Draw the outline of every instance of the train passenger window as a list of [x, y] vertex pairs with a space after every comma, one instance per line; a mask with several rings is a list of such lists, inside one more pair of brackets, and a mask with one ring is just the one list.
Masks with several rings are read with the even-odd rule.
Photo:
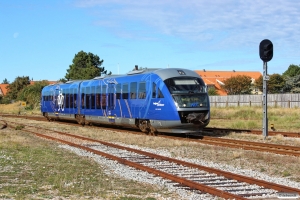
[[70, 96], [69, 91], [68, 89], [66, 90], [65, 91], [65, 95], [66, 93], [65, 100], [65, 108], [69, 108], [69, 99], [70, 101], [69, 94]]
[[91, 98], [90, 87], [86, 87], [86, 109], [90, 109], [91, 107]]
[[106, 85], [102, 85], [102, 90], [101, 105], [102, 109], [106, 109], [106, 90], [107, 86]]
[[101, 86], [96, 86], [96, 109], [101, 109]]
[[152, 98], [156, 98], [156, 83], [153, 82], [152, 87]]
[[95, 86], [92, 86], [91, 89], [91, 109], [95, 109]]
[[158, 96], [156, 97], [160, 98], [164, 98], [164, 96], [160, 89], [158, 87]]
[[77, 108], [77, 89], [74, 89], [74, 108]]
[[83, 110], [85, 107], [85, 88], [82, 88], [81, 97], [81, 104]]
[[128, 83], [124, 84], [123, 83], [122, 94], [122, 99], [128, 99]]
[[73, 92], [71, 88], [70, 99], [70, 108], [74, 108], [74, 103]]
[[146, 82], [141, 82], [139, 83], [138, 98], [141, 99], [145, 99], [146, 97]]
[[130, 98], [132, 99], [136, 99], [137, 97], [136, 98], [137, 88], [137, 82], [133, 82], [131, 83], [130, 84]]
[[116, 99], [121, 99], [121, 84], [117, 84], [116, 87]]

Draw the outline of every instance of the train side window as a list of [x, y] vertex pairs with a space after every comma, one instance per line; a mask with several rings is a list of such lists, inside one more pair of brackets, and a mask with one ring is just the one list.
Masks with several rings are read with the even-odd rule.
[[82, 88], [81, 99], [81, 101], [82, 109], [86, 108], [85, 107], [85, 88]]
[[91, 98], [90, 87], [86, 87], [86, 109], [90, 109], [91, 107], [90, 108], [91, 104], [90, 105]]
[[137, 88], [137, 82], [134, 82], [130, 83], [130, 99], [136, 99], [137, 97], [136, 98]]
[[121, 99], [121, 84], [117, 84], [116, 87], [116, 99]]
[[145, 99], [146, 97], [146, 82], [141, 82], [139, 83], [138, 98], [141, 99]]
[[96, 86], [96, 109], [101, 109], [101, 86]]
[[164, 96], [160, 89], [158, 87], [158, 96], [156, 97], [160, 98], [164, 98]]
[[153, 82], [152, 87], [152, 98], [156, 98], [156, 83]]
[[74, 108], [77, 108], [77, 89], [74, 89]]
[[123, 83], [122, 94], [122, 99], [128, 99], [128, 83], [124, 84]]
[[102, 85], [102, 90], [101, 105], [102, 109], [106, 109], [106, 90], [107, 86], [106, 85]]
[[95, 86], [92, 86], [91, 89], [91, 109], [95, 109]]
[[65, 92], [66, 96], [65, 94], [65, 99], [66, 105], [65, 103], [65, 108], [69, 108], [69, 99], [70, 101], [69, 94], [70, 96], [69, 91], [69, 89], [65, 90]]
[[68, 90], [70, 91], [70, 108], [74, 108], [74, 105], [73, 100], [74, 102], [73, 95], [73, 89]]

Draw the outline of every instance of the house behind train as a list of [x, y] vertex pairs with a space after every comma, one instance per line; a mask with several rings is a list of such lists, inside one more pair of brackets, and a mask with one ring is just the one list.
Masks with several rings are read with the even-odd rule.
[[224, 85], [224, 81], [229, 78], [239, 75], [245, 75], [251, 77], [252, 83], [253, 85], [252, 94], [261, 94], [261, 91], [258, 90], [258, 88], [254, 87], [255, 80], [262, 76], [261, 72], [255, 71], [234, 71], [236, 70], [228, 71], [209, 71], [204, 69], [202, 70], [195, 70], [195, 72], [199, 74], [202, 78], [208, 87], [209, 88], [214, 87], [220, 96], [221, 95], [227, 95], [227, 93], [223, 90], [221, 86]]

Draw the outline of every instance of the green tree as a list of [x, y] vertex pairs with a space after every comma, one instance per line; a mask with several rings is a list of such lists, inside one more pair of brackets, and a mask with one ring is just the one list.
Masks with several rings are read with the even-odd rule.
[[5, 78], [2, 83], [3, 84], [9, 84], [9, 81]]
[[284, 76], [293, 77], [297, 75], [300, 75], [300, 67], [296, 65], [291, 64], [287, 70], [282, 74]]
[[27, 102], [28, 106], [26, 107], [31, 107], [29, 108], [34, 109], [38, 107], [41, 99], [41, 92], [44, 86], [49, 85], [49, 82], [47, 81], [37, 81], [33, 84], [23, 88], [19, 93], [17, 99], [20, 100]]
[[[100, 66], [103, 64], [103, 60], [100, 60], [99, 56], [93, 54], [89, 52], [89, 53], [83, 52], [85, 51], [81, 51], [74, 55], [73, 64], [71, 64], [67, 70], [65, 77], [68, 80], [76, 80], [91, 79], [98, 76], [101, 76], [101, 74], [107, 74], [107, 70], [103, 67]], [[111, 74], [111, 73], [112, 72], [108, 73]]]
[[300, 75], [297, 75], [293, 77], [287, 77], [286, 80], [285, 84], [283, 88], [283, 92], [292, 93], [300, 93]]
[[223, 81], [224, 85], [222, 85], [222, 87], [226, 92], [229, 95], [246, 94], [251, 94], [251, 78], [250, 76], [242, 75], [236, 75], [238, 76], [234, 76]]
[[7, 98], [11, 100], [16, 100], [20, 91], [28, 85], [30, 84], [30, 80], [28, 76], [25, 76], [21, 77], [17, 77], [12, 83], [8, 85], [7, 90], [8, 88], [8, 91], [6, 95]]
[[219, 95], [219, 94], [215, 87], [210, 87], [208, 90], [208, 95], [211, 96], [215, 96]]
[[[267, 81], [267, 92], [271, 94], [281, 93], [282, 92], [285, 85], [285, 81], [283, 77], [279, 74], [273, 74], [269, 76], [269, 81]], [[255, 82], [255, 86], [261, 91], [263, 91], [263, 76], [260, 76]]]

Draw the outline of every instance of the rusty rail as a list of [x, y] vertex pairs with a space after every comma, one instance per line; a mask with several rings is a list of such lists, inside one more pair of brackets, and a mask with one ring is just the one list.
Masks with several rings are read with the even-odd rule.
[[[300, 190], [298, 189], [285, 186], [253, 178], [235, 174], [228, 172], [199, 165], [167, 157], [158, 155], [151, 153], [114, 144], [102, 141], [84, 137], [67, 133], [56, 131], [51, 130], [51, 131], [68, 136], [88, 141], [95, 142], [112, 147], [125, 150], [131, 151], [140, 154], [148, 156], [152, 158], [173, 162], [177, 164], [201, 170], [223, 176], [227, 178], [233, 179], [251, 184], [255, 184], [267, 188], [276, 190], [280, 192], [295, 192], [300, 194]], [[232, 194], [201, 184], [170, 174], [154, 169], [120, 158], [83, 146], [59, 139], [48, 136], [28, 130], [27, 131], [48, 139], [54, 140], [79, 148], [83, 149], [108, 158], [116, 160], [121, 163], [134, 167], [138, 169], [144, 170], [171, 180], [195, 189], [215, 195], [223, 198], [227, 198], [244, 199], [244, 198], [237, 195], [232, 196]], [[49, 128], [45, 130], [50, 130]]]

